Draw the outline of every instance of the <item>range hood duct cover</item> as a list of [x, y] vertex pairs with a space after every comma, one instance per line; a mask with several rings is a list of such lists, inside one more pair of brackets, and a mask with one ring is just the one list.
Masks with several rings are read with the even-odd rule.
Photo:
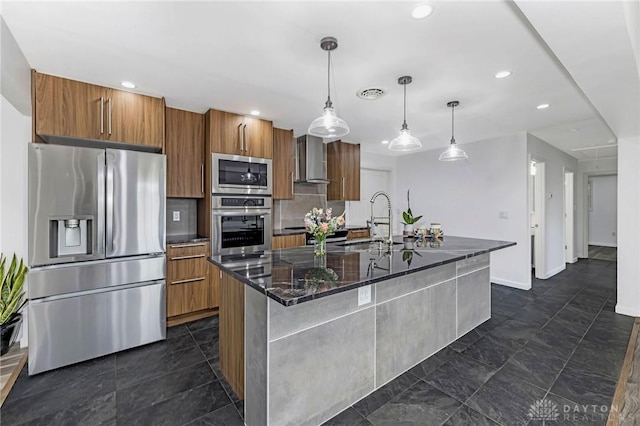
[[304, 135], [297, 138], [297, 178], [296, 183], [325, 184], [329, 183], [325, 176], [324, 169], [324, 148], [323, 139], [319, 137], [308, 135]]

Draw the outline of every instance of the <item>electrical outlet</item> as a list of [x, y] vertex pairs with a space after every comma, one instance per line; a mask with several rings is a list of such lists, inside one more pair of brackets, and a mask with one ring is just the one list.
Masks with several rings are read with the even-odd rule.
[[371, 287], [370, 285], [358, 288], [358, 306], [359, 306], [370, 303], [371, 301]]
[[612, 236], [615, 237], [616, 237], [616, 232], [614, 232], [616, 231], [612, 232]]
[[508, 219], [508, 212], [506, 211], [499, 211], [499, 219]]
[[173, 221], [180, 221], [180, 211], [173, 211]]

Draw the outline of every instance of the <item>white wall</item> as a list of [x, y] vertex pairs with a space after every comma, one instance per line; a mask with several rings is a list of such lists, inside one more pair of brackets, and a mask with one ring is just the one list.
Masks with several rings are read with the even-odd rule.
[[[456, 162], [441, 162], [437, 159], [442, 150], [432, 150], [398, 157], [396, 161], [396, 181], [395, 192], [397, 201], [394, 213], [406, 209], [405, 199], [398, 196], [411, 189], [411, 206], [415, 215], [425, 215], [421, 223], [440, 222], [445, 233], [445, 249], [447, 235], [463, 236], [498, 240], [515, 241], [518, 245], [491, 253], [491, 278], [493, 282], [526, 289], [531, 287], [530, 260], [530, 237], [528, 220], [527, 199], [528, 166], [526, 152], [526, 133], [460, 145], [469, 156], [468, 160]], [[508, 212], [508, 219], [499, 219], [499, 211]]]
[[576, 212], [577, 246], [576, 255], [580, 258], [588, 258], [588, 243], [587, 239], [588, 233], [588, 213], [586, 192], [587, 190], [587, 183], [589, 176], [618, 174], [618, 162], [617, 158], [604, 158], [606, 159], [590, 160], [578, 160], [578, 167], [576, 192], [577, 206]]
[[589, 179], [591, 187], [591, 199], [592, 207], [589, 213], [589, 244], [593, 245], [613, 247], [617, 246], [617, 175], [610, 175], [608, 176], [594, 176]]
[[[545, 256], [545, 266], [544, 277], [550, 277], [560, 272], [566, 268], [564, 256], [564, 170], [576, 173], [578, 168], [577, 160], [573, 157], [554, 147], [533, 135], [527, 134], [527, 153], [536, 161], [545, 163]], [[574, 186], [574, 195], [577, 190]], [[576, 231], [574, 222], [574, 235]], [[576, 243], [574, 236], [574, 247]]]
[[[2, 48], [0, 55], [0, 91], [1, 95], [0, 106], [0, 251], [9, 257], [14, 253], [20, 257], [27, 258], [27, 217], [28, 213], [27, 196], [27, 143], [31, 140], [30, 95], [30, 67], [5, 24], [0, 18], [0, 44]], [[25, 317], [22, 328], [21, 346], [27, 346], [27, 322]]]
[[618, 144], [618, 226], [617, 299], [616, 312], [627, 315], [640, 316], [640, 180], [640, 137], [619, 139]]

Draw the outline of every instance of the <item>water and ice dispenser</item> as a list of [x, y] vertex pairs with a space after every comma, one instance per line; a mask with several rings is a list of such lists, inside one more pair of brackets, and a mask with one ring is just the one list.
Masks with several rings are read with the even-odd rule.
[[67, 256], [88, 255], [92, 254], [93, 246], [91, 241], [93, 221], [93, 217], [89, 216], [79, 216], [75, 217], [53, 218], [49, 220], [50, 228], [50, 257], [53, 258]]

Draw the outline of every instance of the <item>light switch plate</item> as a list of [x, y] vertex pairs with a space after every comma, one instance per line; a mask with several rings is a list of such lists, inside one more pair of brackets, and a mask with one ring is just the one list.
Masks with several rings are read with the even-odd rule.
[[506, 211], [499, 211], [499, 219], [508, 219], [508, 212]]
[[173, 221], [180, 221], [180, 211], [173, 211]]
[[371, 301], [371, 287], [370, 285], [358, 288], [358, 306], [359, 306], [370, 303]]

